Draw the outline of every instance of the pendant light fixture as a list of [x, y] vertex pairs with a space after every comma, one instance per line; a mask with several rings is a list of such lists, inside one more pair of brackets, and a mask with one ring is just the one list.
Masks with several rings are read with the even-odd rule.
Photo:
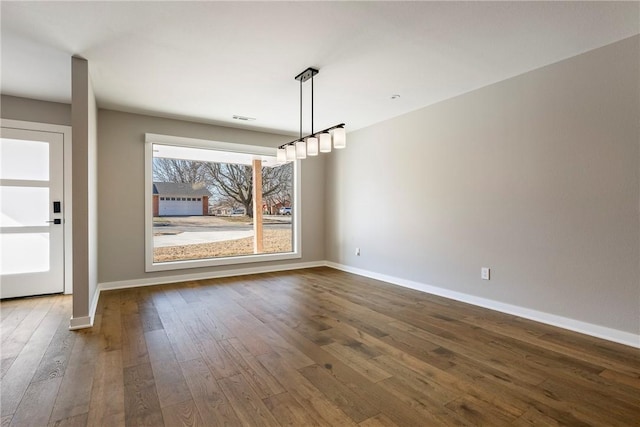
[[[292, 161], [296, 159], [304, 159], [308, 156], [317, 156], [319, 152], [324, 153], [331, 152], [333, 143], [333, 148], [338, 149], [346, 148], [346, 132], [344, 123], [332, 126], [319, 132], [314, 132], [314, 98], [313, 77], [320, 72], [313, 68], [308, 68], [294, 78], [300, 82], [300, 127], [299, 138], [295, 140], [280, 146], [277, 151], [277, 162], [282, 163]], [[302, 130], [303, 107], [302, 92], [302, 84], [311, 79], [311, 133], [303, 137]]]
[[346, 133], [344, 128], [337, 128], [333, 130], [333, 145], [335, 149], [341, 149], [346, 147]]
[[319, 134], [319, 150], [324, 153], [331, 152], [331, 148], [332, 140], [331, 134], [327, 132], [324, 132]]
[[306, 157], [307, 152], [306, 147], [306, 142], [303, 140], [299, 140], [295, 142], [296, 158], [299, 159], [305, 159]]
[[296, 149], [294, 145], [287, 145], [285, 151], [285, 158], [287, 162], [296, 160]]
[[307, 155], [310, 156], [317, 156], [319, 152], [318, 151], [318, 138], [313, 136], [309, 137], [308, 137], [306, 142], [307, 146]]

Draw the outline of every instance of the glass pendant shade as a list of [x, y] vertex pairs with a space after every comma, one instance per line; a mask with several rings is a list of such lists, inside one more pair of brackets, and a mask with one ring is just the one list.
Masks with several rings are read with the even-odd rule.
[[317, 156], [318, 154], [318, 138], [314, 137], [310, 137], [306, 139], [307, 149], [307, 155], [310, 156]]
[[305, 159], [307, 155], [306, 145], [305, 141], [300, 140], [302, 141], [298, 141], [295, 143], [296, 157], [298, 159]]
[[286, 161], [292, 161], [296, 160], [296, 147], [292, 145], [287, 145], [285, 151], [286, 149]]
[[286, 156], [286, 151], [284, 148], [281, 148], [277, 149], [277, 154], [276, 159], [277, 163], [284, 163], [287, 161]]
[[331, 146], [331, 136], [329, 133], [325, 132], [319, 135], [319, 151], [324, 153], [329, 152], [331, 152], [332, 147]]
[[336, 128], [333, 132], [333, 145], [335, 149], [341, 149], [346, 147], [346, 132], [344, 128]]

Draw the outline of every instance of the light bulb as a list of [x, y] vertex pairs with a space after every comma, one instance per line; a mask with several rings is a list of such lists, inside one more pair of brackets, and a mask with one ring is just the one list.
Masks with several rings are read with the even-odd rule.
[[314, 137], [310, 137], [306, 139], [307, 149], [307, 155], [310, 156], [317, 156], [318, 154], [318, 138]]
[[286, 149], [286, 161], [292, 161], [296, 160], [296, 150], [295, 146], [291, 145], [287, 145], [285, 151]]
[[276, 159], [277, 163], [284, 163], [287, 161], [286, 156], [286, 150], [283, 148], [278, 148], [277, 150], [277, 154]]
[[320, 152], [326, 153], [327, 152], [331, 152], [332, 147], [331, 146], [331, 136], [328, 132], [324, 132], [319, 135], [319, 148]]
[[336, 128], [333, 132], [333, 145], [335, 149], [341, 149], [346, 147], [346, 132], [344, 128]]
[[296, 157], [298, 159], [305, 159], [307, 154], [306, 145], [305, 141], [300, 140], [302, 141], [298, 141], [295, 143]]

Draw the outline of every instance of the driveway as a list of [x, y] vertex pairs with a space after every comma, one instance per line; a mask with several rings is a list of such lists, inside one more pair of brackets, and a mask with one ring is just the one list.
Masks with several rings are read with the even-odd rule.
[[[167, 217], [155, 218], [153, 227], [154, 239], [154, 247], [163, 247], [199, 244], [242, 239], [254, 235], [251, 219], [244, 217], [193, 216], [191, 217]], [[264, 216], [264, 229], [291, 229], [291, 216]]]
[[226, 231], [180, 232], [176, 234], [170, 234], [154, 235], [154, 247], [159, 247], [178, 246], [198, 244], [241, 239], [253, 236], [253, 230], [230, 230]]

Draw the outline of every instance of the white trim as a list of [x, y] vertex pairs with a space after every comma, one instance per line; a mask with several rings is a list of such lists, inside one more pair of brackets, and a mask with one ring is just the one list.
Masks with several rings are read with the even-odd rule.
[[170, 271], [185, 269], [219, 266], [298, 259], [302, 258], [301, 241], [301, 213], [298, 207], [302, 206], [301, 191], [301, 169], [300, 160], [294, 161], [294, 201], [296, 206], [293, 210], [293, 251], [285, 253], [249, 255], [230, 257], [153, 263], [153, 183], [152, 169], [153, 153], [153, 144], [160, 144], [211, 149], [268, 156], [275, 156], [276, 152], [275, 148], [189, 138], [145, 133], [145, 156], [144, 160], [145, 180], [145, 206], [144, 210], [145, 220], [145, 272]]
[[277, 147], [267, 147], [217, 141], [175, 136], [155, 134], [151, 133], [145, 133], [145, 143], [151, 143], [189, 147], [197, 148], [214, 149], [218, 151], [225, 151], [241, 153], [263, 155], [276, 157]]
[[145, 234], [145, 271], [149, 271], [150, 266], [153, 266], [153, 177], [152, 175], [153, 147], [152, 143], [145, 139], [144, 154], [144, 191], [145, 195], [144, 206]]
[[73, 318], [73, 316], [70, 320], [69, 330], [76, 330], [80, 329], [89, 328], [93, 326], [93, 317], [89, 316], [82, 316], [84, 317]]
[[[301, 258], [301, 253], [292, 252], [268, 254], [246, 255], [234, 257], [230, 257], [206, 259], [202, 259], [156, 263], [147, 264], [146, 272], [169, 271], [173, 271], [183, 269], [190, 269], [204, 267], [220, 266], [240, 264], [256, 263], [297, 259]], [[151, 253], [151, 259], [153, 251], [146, 251]]]
[[197, 273], [169, 276], [164, 276], [140, 279], [109, 282], [100, 283], [98, 287], [101, 291], [107, 290], [122, 289], [182, 282], [188, 281], [210, 279], [239, 276], [254, 274], [284, 271], [320, 267], [326, 266], [326, 261], [317, 261], [313, 262], [309, 262], [289, 264], [283, 264], [272, 266], [261, 266], [211, 272]]
[[99, 285], [97, 285], [91, 303], [91, 305], [89, 309], [89, 316], [91, 320], [91, 324], [92, 326], [94, 321], [100, 294], [101, 290]]
[[635, 334], [585, 322], [536, 310], [479, 297], [417, 282], [332, 262], [327, 261], [326, 266], [347, 272], [387, 282], [396, 285], [459, 301], [539, 322], [599, 338], [630, 346], [636, 348], [640, 348], [640, 334]]
[[64, 153], [63, 157], [64, 167], [64, 196], [65, 206], [64, 211], [65, 233], [65, 289], [64, 294], [73, 294], [73, 227], [72, 198], [72, 130], [70, 126], [64, 126], [68, 129], [64, 133]]
[[64, 294], [73, 294], [72, 225], [72, 137], [72, 130], [71, 126], [8, 119], [0, 119], [0, 127], [55, 133], [60, 133], [63, 137], [63, 186], [64, 204], [63, 208], [65, 225], [64, 230]]

